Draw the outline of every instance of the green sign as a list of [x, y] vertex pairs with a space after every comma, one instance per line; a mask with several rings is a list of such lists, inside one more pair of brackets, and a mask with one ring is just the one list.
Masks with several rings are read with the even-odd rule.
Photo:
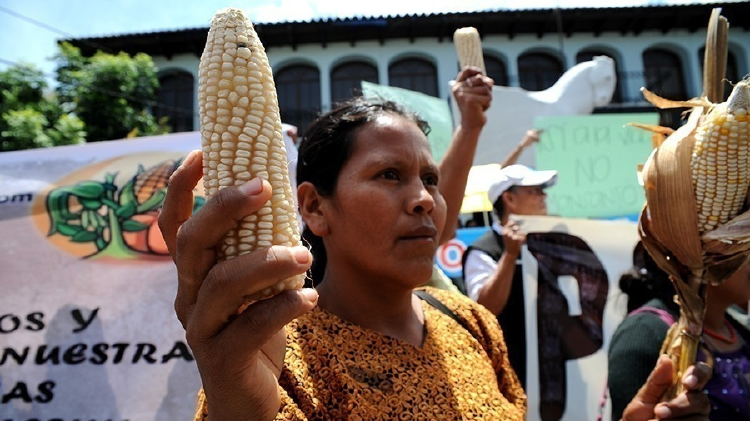
[[543, 130], [536, 148], [537, 169], [553, 169], [559, 171], [557, 185], [547, 189], [549, 214], [569, 217], [609, 218], [639, 215], [645, 201], [645, 195], [638, 179], [638, 165], [644, 164], [653, 149], [650, 132], [626, 124], [631, 123], [658, 125], [658, 113], [640, 113], [636, 114], [604, 114], [577, 116], [538, 117], [535, 121], [535, 128]]
[[425, 94], [400, 88], [380, 85], [361, 81], [363, 96], [369, 98], [383, 98], [397, 103], [417, 114], [430, 125], [431, 129], [427, 137], [431, 145], [434, 158], [437, 162], [441, 160], [452, 139], [453, 129], [453, 122], [450, 109], [447, 101]]

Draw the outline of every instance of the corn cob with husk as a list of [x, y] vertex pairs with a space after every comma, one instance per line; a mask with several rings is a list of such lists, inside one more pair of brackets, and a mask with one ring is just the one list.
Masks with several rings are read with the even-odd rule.
[[[272, 188], [272, 197], [258, 212], [243, 219], [237, 227], [226, 235], [219, 251], [220, 259], [227, 260], [272, 245], [294, 246], [301, 245], [294, 197], [289, 178], [275, 83], [265, 50], [248, 18], [239, 9], [227, 8], [217, 12], [212, 21], [199, 67], [199, 109], [201, 124], [205, 192], [208, 198], [226, 187], [240, 185], [256, 177], [268, 180]], [[284, 280], [248, 299], [255, 300], [269, 297], [285, 289], [300, 289], [304, 282], [304, 274]]]
[[477, 30], [473, 27], [465, 27], [457, 29], [454, 33], [454, 43], [461, 68], [468, 66], [478, 67], [481, 71], [483, 75], [486, 75], [485, 63], [484, 63], [481, 39]]
[[[671, 398], [682, 391], [681, 378], [685, 370], [694, 363], [703, 328], [707, 283], [719, 284], [731, 276], [745, 261], [750, 251], [750, 212], [748, 208], [748, 189], [750, 185], [750, 134], [748, 130], [748, 103], [750, 96], [748, 80], [735, 85], [728, 101], [716, 104], [704, 98], [687, 101], [672, 101], [661, 98], [644, 89], [644, 96], [659, 108], [692, 107], [687, 123], [671, 134], [661, 128], [651, 128], [660, 136], [669, 135], [652, 153], [643, 168], [642, 178], [646, 196], [646, 204], [639, 220], [639, 230], [644, 246], [663, 270], [668, 273], [676, 289], [681, 309], [680, 319], [670, 330], [662, 349], [673, 358], [677, 367], [673, 385], [664, 398]], [[708, 39], [721, 31], [715, 30], [719, 14], [715, 12], [712, 16]], [[711, 93], [714, 98], [721, 97], [720, 91], [715, 88], [703, 90]], [[707, 48], [707, 64], [714, 53]], [[721, 83], [722, 73], [713, 83]]]

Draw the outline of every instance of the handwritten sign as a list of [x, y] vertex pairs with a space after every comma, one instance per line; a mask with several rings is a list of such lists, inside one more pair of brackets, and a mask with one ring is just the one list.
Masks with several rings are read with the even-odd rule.
[[445, 100], [421, 93], [401, 88], [380, 85], [362, 81], [362, 91], [364, 96], [370, 98], [382, 98], [393, 101], [418, 115], [429, 124], [431, 129], [427, 136], [430, 142], [434, 159], [440, 161], [452, 139], [453, 127], [453, 122], [449, 105]]
[[603, 114], [583, 116], [541, 117], [535, 120], [535, 128], [543, 130], [537, 149], [537, 169], [553, 169], [559, 171], [558, 184], [547, 190], [549, 214], [571, 217], [609, 218], [634, 215], [640, 212], [645, 200], [643, 189], [638, 182], [637, 173], [638, 164], [644, 164], [652, 149], [651, 132], [626, 125], [633, 122], [654, 125], [658, 123], [658, 113], [640, 113], [636, 114]]

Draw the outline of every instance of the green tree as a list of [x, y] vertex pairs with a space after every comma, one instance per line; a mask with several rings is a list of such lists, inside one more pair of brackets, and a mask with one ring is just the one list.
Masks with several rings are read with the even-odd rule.
[[42, 72], [30, 65], [18, 64], [0, 72], [0, 151], [8, 151], [82, 143], [85, 137], [84, 124], [77, 116], [68, 114], [46, 91], [48, 87]]
[[157, 121], [150, 111], [156, 103], [158, 86], [157, 69], [149, 55], [140, 53], [132, 57], [123, 52], [116, 55], [98, 52], [92, 57], [83, 57], [79, 49], [67, 43], [61, 43], [59, 53], [55, 58], [58, 63], [58, 98], [64, 108], [75, 113], [85, 123], [88, 142], [167, 133], [169, 129], [164, 122]]

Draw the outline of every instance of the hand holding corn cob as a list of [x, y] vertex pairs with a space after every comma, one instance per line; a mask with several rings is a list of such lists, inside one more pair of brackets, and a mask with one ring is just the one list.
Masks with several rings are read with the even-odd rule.
[[[208, 198], [227, 186], [242, 185], [256, 176], [269, 181], [273, 190], [271, 199], [255, 214], [243, 219], [238, 227], [227, 234], [219, 251], [220, 259], [227, 260], [272, 245], [294, 246], [301, 245], [294, 198], [287, 169], [288, 164], [282, 136], [282, 129], [273, 75], [264, 49], [251, 23], [240, 10], [230, 8], [218, 12], [212, 21], [204, 51], [199, 64], [199, 108], [201, 123], [205, 190]], [[249, 299], [255, 300], [269, 297], [285, 289], [300, 289], [304, 281], [304, 274], [284, 280]]]
[[[203, 151], [192, 151], [171, 178], [158, 222], [176, 266], [179, 283], [174, 310], [185, 329], [187, 341], [194, 355], [205, 391], [199, 394], [198, 419], [214, 419], [270, 420], [275, 418], [282, 403], [278, 381], [284, 361], [286, 343], [285, 324], [316, 306], [317, 295], [314, 290], [291, 291], [268, 300], [260, 299], [283, 288], [296, 288], [311, 263], [310, 252], [303, 247], [268, 247], [274, 244], [290, 246], [300, 243], [287, 175], [284, 147], [272, 143], [281, 139], [281, 127], [273, 82], [265, 54], [250, 24], [239, 10], [229, 9], [218, 12], [212, 23], [205, 51], [200, 63], [199, 92]], [[194, 215], [192, 191], [201, 178], [210, 197], [203, 208]], [[257, 293], [268, 285], [268, 291]], [[281, 284], [279, 279], [291, 279]]]
[[[661, 268], [670, 274], [681, 304], [681, 318], [671, 330], [663, 349], [679, 361], [677, 380], [687, 367], [694, 362], [702, 331], [707, 283], [722, 283], [742, 265], [750, 252], [750, 212], [748, 208], [748, 190], [750, 186], [750, 135], [747, 111], [750, 99], [750, 86], [746, 80], [737, 84], [726, 103], [712, 104], [705, 100], [678, 102], [659, 99], [647, 92], [647, 97], [658, 106], [694, 106], [688, 123], [669, 136], [652, 154], [643, 169], [643, 178], [647, 201], [639, 225], [644, 245]], [[668, 396], [681, 392], [677, 386]]]

